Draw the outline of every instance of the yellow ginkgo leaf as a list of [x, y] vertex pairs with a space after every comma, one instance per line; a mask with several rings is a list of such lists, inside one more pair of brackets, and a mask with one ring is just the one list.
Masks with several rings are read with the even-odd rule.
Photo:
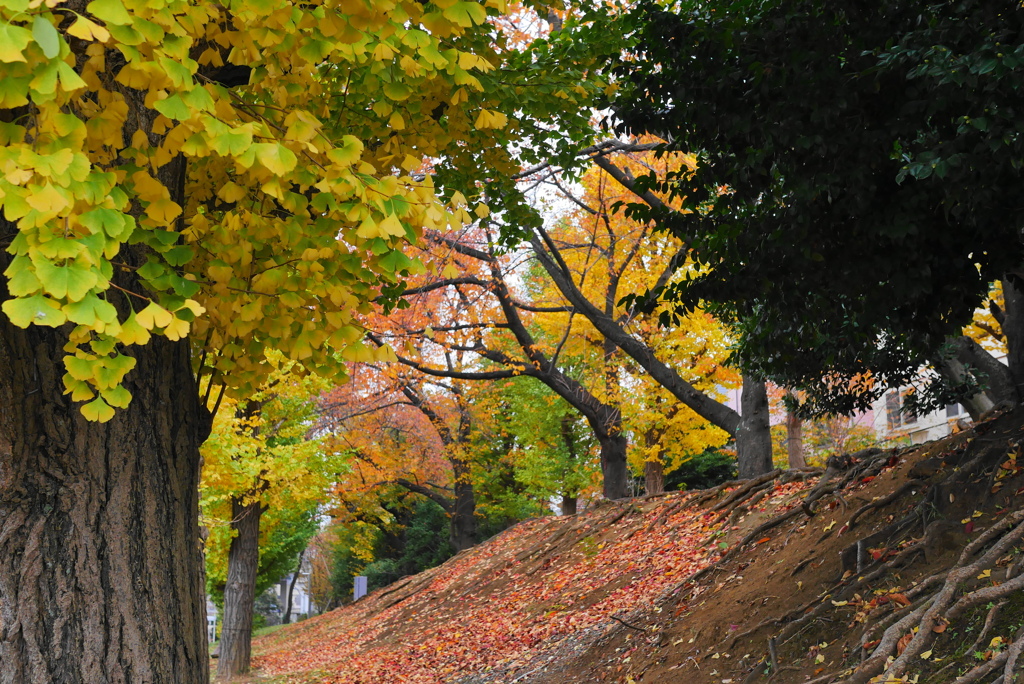
[[151, 302], [146, 308], [136, 314], [136, 319], [139, 325], [148, 330], [152, 330], [155, 328], [162, 328], [170, 325], [174, 318], [172, 314], [164, 308], [155, 302]]

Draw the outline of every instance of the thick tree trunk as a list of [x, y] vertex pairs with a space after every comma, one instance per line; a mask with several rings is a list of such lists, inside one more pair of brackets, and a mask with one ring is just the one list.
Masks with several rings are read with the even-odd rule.
[[644, 462], [645, 486], [646, 495], [660, 494], [665, 491], [664, 480], [664, 467], [661, 460], [649, 460]]
[[293, 606], [294, 592], [297, 581], [300, 575], [305, 554], [305, 548], [299, 553], [298, 565], [289, 583], [285, 608], [282, 618], [282, 624], [289, 624], [291, 621], [291, 614]]
[[475, 514], [475, 495], [472, 483], [469, 476], [468, 466], [461, 469], [456, 468], [456, 480], [454, 486], [455, 497], [450, 520], [450, 542], [457, 553], [476, 545], [477, 525]]
[[627, 439], [620, 431], [613, 434], [599, 434], [600, 456], [603, 479], [603, 494], [606, 498], [611, 500], [627, 498], [629, 494], [627, 455]]
[[578, 500], [575, 495], [563, 494], [561, 498], [561, 504], [560, 506], [562, 515], [567, 516], [572, 515], [576, 515], [578, 511]]
[[769, 406], [765, 382], [744, 374], [743, 379], [741, 402], [741, 421], [736, 433], [737, 456], [740, 479], [744, 479], [756, 477], [772, 470], [772, 449], [769, 419]]
[[[572, 416], [565, 414], [562, 418], [560, 424], [560, 431], [566, 450], [568, 460], [572, 464], [574, 469], [578, 458], [575, 434], [573, 428], [574, 421]], [[578, 510], [577, 490], [572, 492], [563, 492], [562, 496], [561, 507], [562, 515], [576, 515]]]
[[[986, 388], [963, 400], [964, 405], [972, 419], [976, 421], [998, 403], [1005, 401], [1017, 403], [1017, 392], [1012, 375], [1007, 367], [1002, 364], [971, 338], [964, 336], [949, 339], [949, 350], [947, 354], [935, 360], [934, 365], [950, 384], [957, 385], [968, 381], [968, 366], [973, 372], [980, 372]], [[1013, 335], [1007, 334], [1007, 340]]]
[[802, 421], [798, 414], [793, 410], [787, 408], [786, 419], [786, 426], [787, 436], [786, 440], [788, 467], [792, 469], [806, 467], [806, 462], [804, 452]]
[[[26, 330], [13, 327], [0, 313], [0, 681], [4, 684], [110, 684], [134, 682], [153, 684], [203, 683], [209, 681], [198, 510], [199, 445], [209, 429], [191, 373], [188, 344], [155, 337], [148, 345], [126, 349], [138, 362], [124, 382], [134, 400], [105, 424], [87, 423], [64, 390], [62, 360], [68, 331], [34, 326]], [[0, 276], [0, 301], [6, 298], [5, 279]], [[0, 272], [7, 266], [7, 255], [0, 252]]]
[[1009, 370], [1015, 389], [1015, 396], [1005, 397], [1018, 404], [1024, 397], [1024, 284], [1013, 278], [1004, 278], [1002, 282], [1005, 308], [1003, 321], [1001, 325], [1006, 341], [1008, 350], [1007, 359]]
[[232, 499], [232, 528], [236, 533], [229, 546], [228, 571], [224, 594], [224, 612], [217, 672], [219, 677], [229, 677], [248, 673], [250, 668], [252, 630], [256, 580], [259, 556], [259, 526], [264, 507], [258, 502], [245, 504], [238, 496]]

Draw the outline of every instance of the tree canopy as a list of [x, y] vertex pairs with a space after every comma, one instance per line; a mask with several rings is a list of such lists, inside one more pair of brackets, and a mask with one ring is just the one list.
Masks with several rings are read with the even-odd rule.
[[638, 188], [658, 187], [684, 198], [689, 215], [633, 205], [634, 214], [655, 218], [689, 244], [693, 258], [704, 267], [697, 276], [668, 289], [667, 295], [689, 307], [700, 301], [718, 302], [735, 314], [742, 333], [741, 354], [747, 366], [791, 386], [808, 387], [820, 408], [846, 410], [866, 406], [886, 385], [904, 382], [967, 324], [992, 282], [1018, 270], [1022, 261], [1020, 169], [1024, 154], [1021, 127], [1024, 10], [1015, 2], [916, 3], [899, 0], [852, 6], [806, 0], [799, 2], [641, 2], [623, 16], [617, 35], [635, 35], [626, 59], [612, 68], [619, 88], [610, 101], [619, 130], [656, 132], [671, 139], [671, 148], [697, 153], [698, 166], [639, 181]]

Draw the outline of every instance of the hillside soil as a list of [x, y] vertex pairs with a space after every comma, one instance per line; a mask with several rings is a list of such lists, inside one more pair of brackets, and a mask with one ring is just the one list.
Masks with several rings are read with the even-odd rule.
[[508, 683], [617, 682], [774, 683], [971, 682], [1012, 684], [1024, 680], [1018, 658], [1024, 647], [1024, 504], [1023, 410], [994, 418], [944, 440], [913, 447], [832, 457], [825, 470], [777, 471], [752, 481], [728, 483], [712, 490], [604, 503], [578, 515], [527, 521], [429, 571], [402, 580], [355, 603], [256, 640], [258, 673], [277, 682], [385, 683], [396, 682]]

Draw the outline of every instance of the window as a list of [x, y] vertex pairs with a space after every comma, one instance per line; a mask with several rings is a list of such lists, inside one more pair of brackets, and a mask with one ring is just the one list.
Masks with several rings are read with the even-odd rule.
[[886, 395], [885, 400], [886, 414], [888, 429], [893, 430], [901, 426], [900, 403], [900, 396], [898, 392], [891, 392]]
[[956, 403], [947, 405], [946, 410], [946, 418], [955, 418], [963, 414], [964, 410], [962, 406], [958, 403]]

